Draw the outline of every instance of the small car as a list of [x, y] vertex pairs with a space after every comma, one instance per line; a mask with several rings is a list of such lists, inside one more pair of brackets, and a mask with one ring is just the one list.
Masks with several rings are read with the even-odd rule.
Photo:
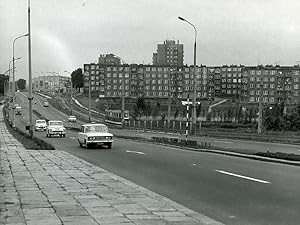
[[97, 123], [93, 123], [89, 124], [84, 124], [82, 125], [79, 133], [78, 134], [78, 140], [80, 147], [90, 148], [89, 147], [89, 146], [94, 145], [102, 145], [107, 146], [108, 150], [112, 148], [113, 138], [113, 134], [112, 134], [108, 132], [108, 127], [104, 124]]
[[44, 102], [43, 105], [44, 107], [48, 107], [49, 105], [49, 103], [48, 102]]
[[70, 122], [76, 123], [76, 117], [71, 115], [70, 115], [68, 119], [69, 123]]
[[46, 129], [46, 136], [49, 137], [53, 136], [54, 135], [59, 135], [61, 137], [65, 137], [66, 133], [66, 129], [63, 125], [63, 122], [58, 120], [50, 120], [49, 122], [48, 120], [48, 125]]
[[39, 119], [35, 121], [35, 131], [46, 131], [47, 125], [46, 120], [42, 119]]
[[16, 106], [15, 110], [15, 114], [18, 115], [22, 115], [22, 110], [21, 106]]

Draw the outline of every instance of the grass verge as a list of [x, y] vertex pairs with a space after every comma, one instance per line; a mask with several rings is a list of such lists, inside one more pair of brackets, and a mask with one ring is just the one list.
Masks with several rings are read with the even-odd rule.
[[[27, 133], [26, 133], [17, 127], [13, 128], [12, 127], [8, 120], [8, 117], [4, 116], [4, 121], [8, 130], [13, 136], [15, 138], [27, 149], [34, 150], [55, 150], [54, 146], [50, 144], [43, 140], [36, 137], [31, 138], [29, 134]], [[5, 116], [5, 109], [3, 109], [3, 112]]]

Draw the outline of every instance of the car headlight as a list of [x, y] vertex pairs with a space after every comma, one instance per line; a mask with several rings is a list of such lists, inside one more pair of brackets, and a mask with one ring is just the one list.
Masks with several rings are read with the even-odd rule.
[[105, 138], [111, 140], [113, 138], [110, 136], [108, 136]]
[[95, 140], [95, 137], [88, 137], [89, 142], [90, 141]]

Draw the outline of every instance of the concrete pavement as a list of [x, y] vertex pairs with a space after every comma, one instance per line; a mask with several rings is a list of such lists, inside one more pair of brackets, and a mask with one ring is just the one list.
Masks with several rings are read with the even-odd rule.
[[3, 120], [2, 107], [1, 105], [0, 122], [0, 224], [21, 225], [25, 224], [32, 225], [83, 225], [109, 224], [114, 225], [131, 225], [135, 224], [146, 225], [150, 224], [157, 225], [192, 225], [199, 224], [220, 225], [223, 224], [189, 209], [173, 201], [146, 189], [81, 159], [63, 151], [55, 150], [27, 150], [8, 131]]

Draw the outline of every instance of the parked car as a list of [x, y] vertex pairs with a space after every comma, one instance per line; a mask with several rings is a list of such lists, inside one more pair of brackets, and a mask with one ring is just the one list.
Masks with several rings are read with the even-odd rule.
[[22, 115], [22, 110], [21, 106], [16, 106], [15, 110], [15, 114], [18, 115]]
[[113, 134], [112, 134], [108, 132], [108, 128], [106, 125], [102, 124], [86, 124], [82, 125], [79, 133], [78, 134], [78, 139], [80, 147], [85, 146], [85, 148], [89, 148], [89, 146], [94, 145], [103, 145], [107, 146], [108, 150], [112, 148], [113, 138]]
[[48, 107], [49, 105], [49, 103], [48, 102], [44, 102], [43, 105], [44, 107]]
[[61, 137], [65, 137], [66, 133], [66, 129], [63, 125], [63, 122], [62, 121], [54, 120], [50, 120], [49, 122], [48, 120], [48, 125], [46, 129], [46, 136], [49, 137], [53, 136], [54, 135], [59, 135]]
[[77, 123], [76, 122], [76, 117], [71, 115], [70, 117], [69, 115], [68, 121], [71, 122]]
[[42, 119], [39, 119], [35, 121], [35, 131], [46, 131], [47, 125], [46, 120]]

